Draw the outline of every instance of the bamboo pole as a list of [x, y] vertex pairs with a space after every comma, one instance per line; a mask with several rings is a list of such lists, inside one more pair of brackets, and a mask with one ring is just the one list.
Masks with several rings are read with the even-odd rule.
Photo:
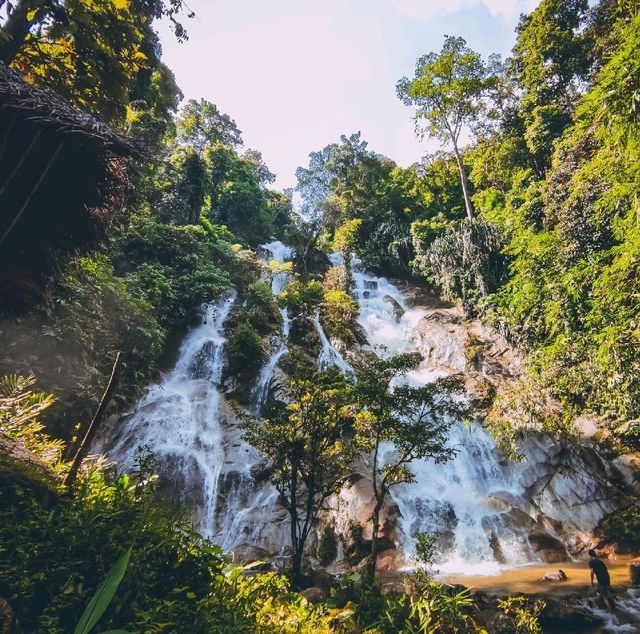
[[71, 486], [75, 480], [80, 466], [98, 430], [110, 401], [117, 386], [122, 362], [122, 353], [118, 350], [111, 372], [110, 378], [97, 410], [89, 426], [72, 462], [71, 467], [64, 481], [65, 486]]

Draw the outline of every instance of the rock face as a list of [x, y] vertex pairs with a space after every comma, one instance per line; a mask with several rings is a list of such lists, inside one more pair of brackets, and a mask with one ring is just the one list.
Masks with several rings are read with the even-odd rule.
[[604, 620], [593, 612], [578, 605], [576, 599], [555, 599], [551, 597], [545, 597], [545, 607], [542, 612], [539, 619], [544, 631], [571, 632], [587, 632], [604, 624]]

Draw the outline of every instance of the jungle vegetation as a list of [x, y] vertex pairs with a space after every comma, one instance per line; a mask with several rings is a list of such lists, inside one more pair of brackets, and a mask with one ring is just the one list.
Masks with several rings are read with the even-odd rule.
[[[220, 549], [194, 531], [185, 510], [171, 504], [156, 487], [154, 458], [142, 453], [136, 472], [126, 475], [98, 463], [66, 488], [54, 477], [69, 468], [65, 447], [74, 442], [77, 423], [92, 418], [117, 350], [126, 354], [121, 385], [109, 411], [120, 413], [167, 364], [197, 308], [235, 285], [246, 301], [229, 337], [229, 370], [241, 383], [252, 381], [245, 359], [259, 357], [280, 316], [252, 248], [276, 235], [297, 248], [296, 275], [277, 303], [288, 308], [293, 320], [291, 340], [299, 349], [314, 350], [313, 321], [317, 313], [328, 331], [347, 342], [358, 340], [348, 267], [330, 267], [323, 251], [355, 252], [368, 268], [433, 285], [445, 298], [500, 329], [531, 358], [531, 380], [564, 404], [569, 419], [587, 410], [604, 417], [621, 440], [637, 447], [640, 398], [640, 348], [638, 274], [640, 258], [640, 127], [640, 10], [635, 0], [545, 0], [520, 22], [511, 58], [482, 60], [461, 38], [446, 38], [442, 49], [419, 58], [414, 77], [398, 81], [399, 98], [416, 109], [419, 133], [434, 134], [443, 150], [406, 169], [373, 151], [358, 132], [311, 154], [309, 165], [297, 171], [304, 221], [292, 213], [290, 196], [268, 188], [274, 178], [257, 150], [245, 149], [236, 122], [212, 103], [194, 99], [179, 109], [182, 96], [171, 72], [162, 62], [154, 20], [168, 16], [182, 40], [190, 10], [180, 1], [140, 0], [0, 2], [0, 58], [38, 84], [46, 85], [133, 138], [146, 152], [147, 160], [127, 166], [130, 187], [125, 203], [108, 228], [108, 238], [96, 251], [73, 258], [53, 280], [49, 302], [18, 320], [1, 322], [0, 341], [0, 432], [39, 457], [53, 473], [45, 490], [3, 481], [0, 499], [0, 595], [9, 601], [18, 632], [73, 632], [104, 578], [130, 547], [130, 560], [113, 596], [100, 615], [96, 631], [168, 632], [479, 632], [468, 593], [454, 593], [422, 577], [412, 596], [382, 596], [379, 588], [357, 575], [342, 579], [327, 603], [314, 607], [292, 590], [286, 576], [228, 567]], [[293, 496], [292, 473], [302, 478], [310, 510], [291, 537], [304, 546], [308, 518], [344, 474], [343, 467], [358, 436], [362, 452], [395, 434], [408, 458], [377, 472], [382, 500], [394, 483], [410, 480], [410, 457], [420, 455], [444, 461], [446, 426], [436, 415], [428, 438], [410, 434], [425, 405], [433, 406], [434, 393], [405, 392], [400, 401], [388, 398], [388, 380], [411, 366], [412, 359], [392, 359], [363, 371], [349, 387], [342, 377], [321, 377], [311, 386], [293, 377], [291, 406], [248, 432], [277, 467], [274, 477], [285, 498]], [[530, 633], [541, 631], [523, 601], [504, 603]], [[304, 482], [311, 463], [321, 467], [314, 482]], [[636, 507], [622, 519], [632, 528], [637, 519]], [[295, 453], [316, 443], [314, 455]], [[294, 422], [302, 429], [300, 437], [289, 433]], [[472, 142], [460, 144], [463, 129]], [[364, 406], [357, 417], [349, 407]]]

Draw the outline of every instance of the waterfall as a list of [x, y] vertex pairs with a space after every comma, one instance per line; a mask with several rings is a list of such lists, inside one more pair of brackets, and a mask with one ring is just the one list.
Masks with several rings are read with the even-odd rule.
[[[287, 517], [268, 478], [268, 465], [263, 465], [257, 452], [244, 442], [235, 412], [227, 402], [221, 383], [224, 364], [224, 324], [237, 297], [233, 290], [214, 305], [203, 306], [201, 323], [185, 336], [174, 368], [153, 385], [119, 424], [112, 438], [104, 441], [108, 454], [124, 471], [133, 468], [137, 447], [147, 446], [159, 461], [162, 485], [172, 490], [191, 509], [201, 531], [239, 558], [257, 558], [281, 556], [289, 542]], [[555, 458], [565, 454], [550, 438], [532, 438], [522, 447], [527, 459], [523, 463], [511, 464], [500, 454], [492, 437], [479, 424], [453, 420], [450, 442], [458, 451], [456, 459], [439, 466], [425, 459], [411, 464], [417, 482], [392, 488], [392, 496], [398, 520], [396, 538], [400, 551], [414, 553], [416, 531], [439, 533], [439, 569], [444, 572], [490, 573], [502, 565], [510, 566], [542, 559], [529, 538], [533, 534], [555, 540], [586, 534], [613, 505], [590, 471], [595, 454], [573, 456], [577, 469], [551, 471]], [[356, 259], [353, 263], [354, 295], [360, 307], [359, 323], [368, 340], [367, 348], [382, 356], [419, 350], [425, 360], [407, 378], [417, 386], [439, 377], [468, 371], [465, 349], [466, 324], [442, 321], [442, 310], [414, 305], [408, 294], [386, 278], [367, 273]], [[259, 414], [267, 401], [280, 360], [286, 354], [290, 323], [287, 313], [282, 310], [282, 330], [272, 341], [272, 352], [260, 371], [253, 395], [252, 411]], [[344, 526], [357, 519], [367, 523], [370, 515], [357, 515], [370, 501], [365, 487], [358, 484], [342, 493], [346, 501], [341, 511]], [[322, 347], [318, 362], [320, 366], [335, 365], [352, 377], [354, 370], [327, 337], [316, 314], [314, 322]], [[278, 241], [260, 247], [262, 258], [284, 263], [293, 256], [290, 249]], [[271, 285], [274, 296], [280, 294], [288, 281], [286, 271], [272, 276]], [[384, 452], [394, 451], [392, 446], [384, 446]]]
[[[540, 477], [554, 452], [550, 442], [532, 440], [525, 447], [526, 460], [522, 463], [510, 463], [501, 456], [492, 437], [478, 424], [453, 421], [449, 443], [457, 449], [457, 457], [443, 465], [427, 460], [415, 460], [409, 467], [415, 475], [415, 483], [395, 486], [392, 490], [392, 497], [399, 510], [399, 537], [402, 547], [409, 553], [414, 552], [416, 531], [438, 532], [441, 559], [437, 566], [442, 572], [489, 573], [496, 571], [500, 564], [515, 565], [540, 560], [540, 556], [532, 548], [527, 537], [536, 530], [554, 536], [554, 527], [542, 523], [541, 516], [561, 522], [577, 532], [590, 530], [603, 514], [613, 510], [594, 479], [579, 477], [572, 473], [557, 473], [550, 490], [531, 500], [527, 495], [528, 490]], [[441, 328], [434, 334], [437, 324], [425, 307], [411, 307], [404, 293], [386, 278], [367, 273], [355, 258], [353, 264], [354, 294], [360, 306], [359, 322], [366, 333], [369, 347], [380, 356], [419, 351], [425, 360], [406, 377], [411, 384], [422, 385], [438, 377], [464, 371], [467, 365], [463, 343], [453, 327]], [[386, 446], [384, 451], [393, 452], [393, 447]], [[429, 341], [425, 346], [425, 332]]]
[[346, 376], [350, 378], [354, 378], [355, 374], [354, 370], [339, 351], [334, 346], [328, 338], [321, 325], [318, 312], [314, 318], [314, 326], [321, 343], [321, 350], [317, 360], [318, 366], [322, 368], [333, 366], [337, 366], [340, 371]]
[[147, 447], [159, 461], [162, 474], [180, 489], [198, 517], [202, 533], [212, 537], [216, 531], [216, 510], [220, 477], [225, 458], [221, 405], [223, 400], [220, 385], [224, 363], [223, 351], [225, 340], [223, 327], [237, 294], [233, 291], [221, 298], [216, 305], [207, 304], [203, 306], [201, 323], [188, 334], [181, 346], [175, 367], [158, 383], [150, 387], [137, 404], [134, 412], [121, 421], [107, 453], [124, 470], [134, 467], [138, 447]]
[[[290, 330], [290, 320], [286, 309], [279, 309], [282, 321], [282, 327], [280, 335], [280, 343], [260, 371], [253, 393], [253, 413], [257, 416], [263, 412], [268, 400], [269, 394], [276, 369], [280, 361], [288, 351], [288, 338]], [[279, 241], [274, 241], [259, 247], [264, 259], [269, 259], [281, 264], [293, 258], [293, 250]], [[285, 271], [274, 274], [271, 284], [272, 293], [276, 298], [284, 289], [289, 277]]]

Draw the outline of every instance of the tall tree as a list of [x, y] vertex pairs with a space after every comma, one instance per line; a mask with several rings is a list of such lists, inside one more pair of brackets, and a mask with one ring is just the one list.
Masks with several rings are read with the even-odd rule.
[[[417, 130], [422, 134], [426, 132], [444, 143], [451, 144], [458, 166], [466, 212], [469, 220], [474, 220], [474, 213], [464, 166], [460, 150], [460, 135], [466, 129], [472, 129], [485, 109], [485, 95], [487, 88], [487, 68], [479, 55], [466, 46], [466, 41], [460, 37], [446, 36], [443, 47], [439, 53], [432, 52], [418, 58], [414, 79], [402, 78], [397, 85], [397, 92], [400, 99], [407, 105], [417, 106], [415, 118]], [[422, 120], [427, 122], [426, 131], [420, 127]]]
[[354, 447], [346, 433], [353, 414], [344, 379], [340, 373], [319, 371], [313, 367], [306, 367], [287, 383], [289, 404], [286, 409], [265, 420], [247, 420], [246, 425], [246, 438], [272, 465], [271, 480], [281, 496], [281, 500], [290, 517], [290, 534], [292, 549], [292, 576], [295, 584], [300, 581], [303, 556], [307, 541], [314, 524], [327, 499], [343, 486], [351, 472], [351, 464], [354, 457]]
[[193, 146], [202, 155], [206, 147], [218, 144], [227, 145], [233, 147], [240, 147], [243, 143], [241, 133], [233, 119], [228, 115], [221, 112], [216, 105], [204, 99], [196, 100], [191, 98], [184, 107], [177, 122], [177, 131], [179, 140]]
[[[356, 383], [353, 389], [355, 402], [361, 408], [355, 419], [356, 443], [360, 450], [371, 454], [370, 471], [375, 503], [371, 518], [372, 526], [372, 536], [370, 570], [373, 575], [376, 569], [381, 512], [393, 485], [414, 483], [414, 476], [409, 466], [414, 460], [428, 458], [440, 462], [445, 462], [455, 455], [455, 450], [447, 444], [448, 432], [454, 418], [464, 416], [464, 408], [450, 397], [460, 391], [459, 382], [452, 378], [444, 378], [420, 387], [413, 387], [405, 380], [408, 373], [417, 367], [422, 358], [419, 353], [398, 355], [368, 363], [359, 369]], [[391, 443], [395, 450], [392, 455], [383, 450], [386, 443]]]

